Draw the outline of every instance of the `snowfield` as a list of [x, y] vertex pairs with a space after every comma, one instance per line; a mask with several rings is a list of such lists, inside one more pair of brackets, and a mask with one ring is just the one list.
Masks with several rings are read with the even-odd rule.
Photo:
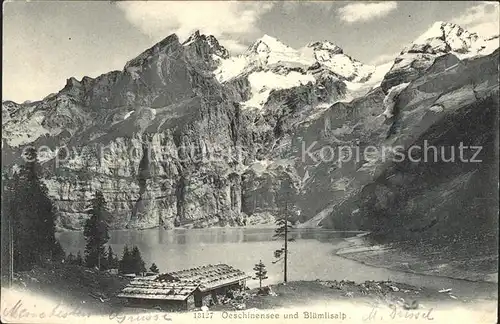
[[315, 83], [315, 78], [311, 75], [306, 75], [293, 71], [290, 72], [286, 75], [277, 74], [269, 71], [264, 72], [256, 72], [252, 73], [248, 76], [251, 86], [251, 90], [252, 94], [250, 99], [247, 101], [242, 103], [244, 107], [256, 108], [261, 109], [267, 100], [271, 90], [285, 89], [306, 84], [310, 82]]

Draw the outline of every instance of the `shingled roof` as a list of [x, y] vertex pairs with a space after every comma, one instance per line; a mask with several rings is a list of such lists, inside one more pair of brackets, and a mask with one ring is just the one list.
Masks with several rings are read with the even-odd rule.
[[117, 297], [149, 299], [178, 300], [184, 300], [198, 288], [202, 292], [250, 278], [247, 274], [240, 270], [225, 264], [218, 264], [204, 266], [157, 275], [153, 276], [138, 278], [132, 281]]
[[134, 280], [127, 285], [117, 297], [146, 299], [169, 300], [184, 300], [198, 288], [199, 284], [191, 284], [184, 282], [175, 282], [155, 280], [155, 277], [146, 277], [140, 278]]
[[247, 274], [240, 270], [226, 264], [218, 264], [214, 265], [209, 265], [183, 270], [163, 274], [158, 276], [158, 280], [166, 279], [169, 280], [177, 280], [183, 282], [199, 284], [200, 291], [204, 291], [249, 278], [251, 278]]

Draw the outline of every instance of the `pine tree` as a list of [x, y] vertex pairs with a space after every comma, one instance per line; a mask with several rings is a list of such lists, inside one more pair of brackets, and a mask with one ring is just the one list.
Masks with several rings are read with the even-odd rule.
[[267, 274], [266, 266], [263, 264], [261, 260], [260, 260], [258, 264], [255, 265], [253, 269], [255, 272], [255, 277], [252, 279], [259, 280], [259, 291], [262, 291], [262, 281], [266, 279], [268, 279]]
[[14, 242], [15, 238], [14, 235], [17, 211], [15, 208], [18, 179], [18, 174], [14, 174], [12, 179], [7, 172], [2, 172], [2, 202], [1, 206], [2, 226], [1, 237], [2, 241], [1, 243], [2, 253], [1, 257], [2, 265], [1, 269], [8, 269], [8, 278], [9, 286], [12, 286], [14, 271]]
[[153, 262], [149, 270], [153, 273], [159, 273], [159, 270], [156, 264], [154, 263]]
[[111, 247], [112, 246], [108, 246], [107, 259], [107, 264], [106, 264], [108, 269], [112, 269], [117, 267], [116, 261], [116, 257]]
[[105, 245], [109, 239], [108, 226], [105, 219], [107, 214], [106, 207], [106, 202], [101, 191], [97, 191], [94, 198], [91, 201], [91, 207], [89, 211], [90, 217], [86, 222], [84, 228], [84, 235], [86, 240], [85, 255], [85, 262], [87, 267], [94, 267], [101, 268], [101, 263], [106, 257]]
[[119, 269], [120, 273], [124, 273], [127, 274], [131, 272], [131, 255], [129, 249], [127, 245], [125, 245], [122, 256], [122, 258], [119, 263]]
[[48, 196], [48, 189], [40, 179], [41, 169], [39, 164], [36, 149], [28, 148], [23, 156], [25, 164], [21, 166], [18, 172], [13, 175], [11, 181], [7, 181], [3, 199], [6, 205], [4, 209], [8, 216], [9, 227], [11, 231], [14, 266], [15, 270], [28, 270], [35, 264], [41, 264], [48, 259], [62, 259], [64, 253], [55, 238], [55, 210], [51, 201]]
[[274, 251], [274, 256], [276, 260], [272, 262], [274, 264], [280, 261], [283, 261], [284, 269], [284, 282], [287, 283], [288, 261], [288, 242], [294, 241], [294, 239], [289, 237], [289, 231], [293, 228], [289, 218], [290, 218], [290, 214], [293, 208], [294, 194], [293, 183], [288, 175], [281, 183], [281, 199], [278, 200], [278, 206], [281, 211], [281, 215], [275, 220], [276, 227], [273, 239], [282, 240], [284, 243], [282, 248]]
[[67, 256], [65, 260], [66, 263], [69, 264], [75, 264], [76, 260], [76, 257], [70, 252]]
[[55, 238], [55, 210], [51, 201], [48, 196], [48, 189], [38, 176], [41, 172], [36, 150], [32, 148], [27, 151], [27, 162], [24, 167], [20, 169], [20, 175], [26, 183], [26, 187], [30, 191], [27, 196], [32, 198], [31, 203], [34, 207], [31, 211], [35, 211], [34, 220], [31, 227], [36, 234], [34, 244], [39, 245], [38, 249], [34, 249], [40, 253], [40, 258], [48, 258], [56, 254], [60, 257], [62, 249]]
[[53, 251], [52, 252], [52, 260], [56, 261], [61, 262], [65, 259], [65, 252], [61, 245], [59, 241], [56, 240]]
[[118, 269], [119, 268], [119, 264], [120, 262], [118, 257], [117, 254], [114, 254], [113, 259], [113, 267], [114, 269]]
[[132, 269], [133, 273], [137, 273], [135, 274], [141, 273], [146, 271], [145, 264], [145, 263], [142, 258], [139, 248], [136, 246], [134, 246], [131, 254], [132, 264]]
[[80, 250], [79, 250], [76, 257], [75, 264], [79, 266], [82, 266], [83, 264], [83, 260], [82, 255]]

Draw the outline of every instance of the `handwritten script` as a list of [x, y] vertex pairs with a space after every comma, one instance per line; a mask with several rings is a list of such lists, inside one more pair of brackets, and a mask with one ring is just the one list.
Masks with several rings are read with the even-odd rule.
[[[72, 317], [84, 318], [85, 317], [91, 317], [93, 314], [86, 310], [82, 309], [80, 305], [76, 306], [70, 306], [60, 303], [51, 309], [40, 311], [36, 310], [36, 305], [29, 307], [23, 304], [23, 302], [20, 298], [13, 306], [8, 306], [3, 309], [2, 314], [4, 319], [10, 319], [19, 320], [23, 319], [42, 320], [58, 318], [61, 319], [68, 319]], [[109, 313], [109, 319], [115, 321], [120, 324], [126, 322], [133, 322], [138, 323], [138, 322], [161, 321], [170, 321], [172, 320], [167, 313], [149, 314], [123, 314], [115, 312]]]
[[[34, 319], [60, 318], [64, 319], [70, 317], [89, 317], [92, 315], [90, 313], [84, 310], [79, 306], [69, 308], [61, 303], [58, 304], [49, 311], [37, 311], [28, 308], [24, 305], [22, 300], [18, 300], [12, 307], [5, 307], [2, 314], [4, 318], [19, 319], [25, 319], [29, 318]], [[33, 307], [36, 308], [36, 305]]]
[[396, 305], [392, 305], [387, 309], [380, 309], [376, 306], [372, 308], [370, 312], [367, 316], [363, 317], [363, 321], [382, 320], [409, 319], [408, 320], [414, 319], [417, 320], [427, 320], [431, 321], [434, 320], [433, 313], [433, 307], [426, 310], [409, 310], [395, 306]]
[[136, 322], [163, 321], [170, 321], [172, 320], [169, 316], [168, 314], [142, 314], [134, 315], [126, 314], [112, 313], [108, 316], [110, 320], [114, 320], [121, 324], [125, 322], [125, 321], [129, 322], [133, 322], [138, 323]]

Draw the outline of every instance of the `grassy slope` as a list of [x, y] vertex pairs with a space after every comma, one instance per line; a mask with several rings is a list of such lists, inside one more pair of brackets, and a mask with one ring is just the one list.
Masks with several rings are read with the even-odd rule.
[[[41, 267], [37, 267], [29, 271], [16, 273], [14, 279], [14, 287], [31, 293], [40, 294], [60, 301], [67, 305], [78, 306], [83, 306], [97, 314], [101, 313], [106, 314], [116, 309], [123, 307], [122, 301], [115, 297], [118, 292], [125, 287], [129, 280], [123, 277], [116, 275], [112, 275], [105, 272], [74, 265], [57, 264], [55, 263]], [[2, 283], [2, 287], [8, 286]]]
[[[376, 303], [388, 305], [396, 305], [400, 307], [416, 302], [428, 305], [436, 303], [450, 302], [463, 305], [472, 301], [472, 299], [439, 292], [435, 290], [388, 281], [380, 282], [369, 281], [359, 284], [347, 281], [316, 281], [293, 281], [285, 285], [280, 284], [271, 286], [274, 296], [258, 296], [255, 289], [248, 292], [244, 301], [246, 308], [270, 309], [319, 304], [323, 304], [327, 302], [360, 302], [365, 305]], [[118, 275], [107, 274], [103, 271], [93, 270], [78, 266], [59, 264], [51, 264], [43, 268], [38, 267], [30, 271], [16, 273], [14, 287], [26, 292], [36, 293], [62, 301], [65, 305], [80, 306], [90, 311], [94, 314], [109, 314], [113, 312], [137, 312], [137, 309], [126, 308], [126, 304], [115, 296], [127, 284], [129, 280]], [[230, 303], [222, 305], [217, 305], [211, 309], [215, 311], [234, 310], [234, 306]]]

